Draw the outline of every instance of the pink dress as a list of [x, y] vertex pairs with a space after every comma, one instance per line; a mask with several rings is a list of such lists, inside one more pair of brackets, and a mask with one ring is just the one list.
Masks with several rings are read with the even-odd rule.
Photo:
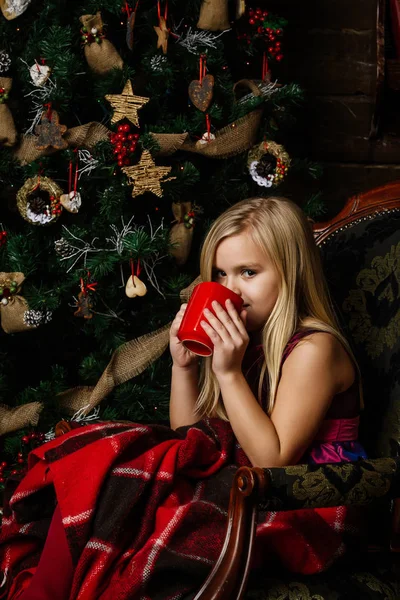
[[[358, 380], [357, 377], [353, 384], [345, 391], [336, 395], [333, 399], [322, 424], [312, 444], [299, 462], [304, 463], [323, 463], [352, 462], [362, 458], [367, 458], [364, 448], [358, 440], [359, 416], [360, 405], [359, 398]], [[257, 398], [258, 381], [263, 361], [263, 347], [259, 345], [249, 349], [243, 362], [243, 371], [254, 393]], [[315, 332], [315, 330], [303, 330], [295, 334], [286, 346], [282, 360], [282, 365], [300, 340]], [[266, 384], [263, 388], [263, 395], [265, 398], [267, 394]]]

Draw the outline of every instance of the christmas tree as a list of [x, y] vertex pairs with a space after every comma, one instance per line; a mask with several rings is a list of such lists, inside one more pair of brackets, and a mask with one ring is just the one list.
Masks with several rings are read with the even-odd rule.
[[[21, 0], [2, 0], [0, 27], [0, 319], [0, 430], [2, 449], [0, 485], [7, 475], [25, 468], [28, 450], [54, 435], [54, 428], [61, 419], [125, 419], [144, 422], [165, 421], [168, 417], [170, 358], [166, 348], [169, 324], [182, 302], [180, 293], [197, 278], [199, 247], [211, 221], [231, 204], [254, 195], [283, 194], [304, 166], [309, 176], [316, 176], [316, 166], [293, 154], [301, 145], [293, 130], [293, 119], [304, 97], [296, 83], [278, 81], [280, 64], [284, 56], [284, 20], [253, 3], [230, 3], [226, 0], [143, 0], [121, 4], [121, 0], [52, 2]], [[313, 216], [321, 206], [313, 196], [304, 208]]]

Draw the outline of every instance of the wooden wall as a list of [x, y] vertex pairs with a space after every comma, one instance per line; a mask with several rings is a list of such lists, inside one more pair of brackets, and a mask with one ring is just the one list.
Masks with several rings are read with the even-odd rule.
[[289, 22], [285, 39], [285, 60], [278, 77], [285, 82], [296, 81], [303, 87], [307, 96], [307, 129], [309, 153], [311, 158], [324, 164], [325, 171], [321, 186], [331, 215], [341, 207], [348, 196], [400, 178], [400, 132], [394, 135], [382, 127], [386, 108], [385, 79], [385, 0], [281, 0], [266, 0], [262, 4], [268, 9], [287, 18]]

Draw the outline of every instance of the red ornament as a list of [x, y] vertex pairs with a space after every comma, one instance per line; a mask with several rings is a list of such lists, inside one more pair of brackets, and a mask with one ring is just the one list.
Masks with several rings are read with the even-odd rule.
[[0, 231], [0, 247], [4, 246], [6, 244], [7, 240], [7, 232], [5, 230], [1, 230], [3, 231]]

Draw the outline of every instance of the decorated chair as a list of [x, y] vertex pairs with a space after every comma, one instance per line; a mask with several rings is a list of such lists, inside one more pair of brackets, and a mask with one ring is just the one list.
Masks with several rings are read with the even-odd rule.
[[[353, 463], [305, 465], [266, 469], [241, 467], [236, 473], [231, 492], [226, 538], [219, 560], [194, 600], [343, 600], [359, 598], [365, 600], [398, 600], [400, 596], [399, 534], [400, 530], [400, 461], [399, 454], [400, 432], [400, 182], [395, 182], [349, 199], [343, 210], [332, 221], [314, 224], [315, 239], [321, 250], [331, 295], [344, 331], [358, 359], [363, 379], [365, 409], [362, 414], [360, 438], [370, 458]], [[266, 567], [262, 572], [249, 576], [258, 513], [265, 518], [266, 512], [328, 507], [341, 505], [362, 506], [368, 510], [368, 524], [367, 539], [362, 553], [349, 552], [327, 571], [316, 575], [302, 576]]]

